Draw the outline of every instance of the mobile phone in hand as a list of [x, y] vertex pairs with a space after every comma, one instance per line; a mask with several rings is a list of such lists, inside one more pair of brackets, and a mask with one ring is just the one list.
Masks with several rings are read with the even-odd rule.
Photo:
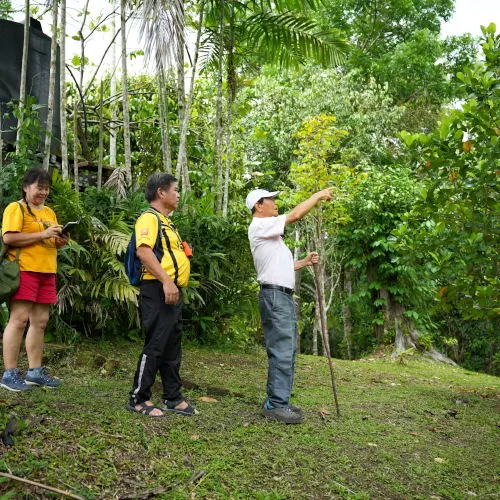
[[65, 223], [62, 228], [60, 232], [64, 235], [68, 235], [72, 227], [73, 227], [79, 224], [81, 220], [81, 218], [80, 218], [75, 221]]

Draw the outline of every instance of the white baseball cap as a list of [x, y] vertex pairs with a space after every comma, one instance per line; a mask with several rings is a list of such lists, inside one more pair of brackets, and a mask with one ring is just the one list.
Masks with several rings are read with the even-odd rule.
[[280, 191], [270, 192], [266, 190], [262, 189], [255, 189], [248, 194], [246, 198], [246, 205], [249, 210], [252, 210], [255, 204], [262, 198], [273, 198], [280, 194]]

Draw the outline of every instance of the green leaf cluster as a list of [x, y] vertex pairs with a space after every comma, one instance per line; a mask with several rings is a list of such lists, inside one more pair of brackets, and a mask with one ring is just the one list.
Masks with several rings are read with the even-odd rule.
[[440, 298], [442, 304], [458, 308], [464, 317], [478, 319], [497, 316], [500, 311], [498, 304], [499, 293], [498, 266], [499, 237], [498, 216], [500, 208], [497, 174], [500, 170], [500, 86], [500, 36], [496, 34], [495, 25], [483, 28], [484, 35], [483, 46], [484, 60], [458, 75], [467, 98], [459, 109], [451, 109], [443, 118], [437, 130], [429, 134], [401, 134], [410, 152], [416, 175], [423, 183], [417, 202], [397, 234], [410, 256], [424, 252], [430, 257], [428, 271], [441, 279]]

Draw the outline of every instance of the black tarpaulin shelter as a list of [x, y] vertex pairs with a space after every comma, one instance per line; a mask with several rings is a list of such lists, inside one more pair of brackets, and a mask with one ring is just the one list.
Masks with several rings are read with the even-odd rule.
[[[24, 24], [18, 23], [8, 20], [0, 19], [0, 111], [2, 115], [2, 138], [5, 143], [15, 144], [17, 120], [7, 105], [10, 101], [19, 99], [23, 46], [23, 40]], [[31, 19], [30, 26], [29, 46], [26, 90], [28, 95], [33, 96], [41, 107], [39, 111], [41, 129], [40, 142], [40, 151], [43, 147], [48, 108], [47, 107], [49, 86], [51, 38], [42, 32], [40, 22]], [[58, 50], [55, 94], [51, 152], [55, 154], [60, 154], [60, 124], [59, 59], [59, 52]]]

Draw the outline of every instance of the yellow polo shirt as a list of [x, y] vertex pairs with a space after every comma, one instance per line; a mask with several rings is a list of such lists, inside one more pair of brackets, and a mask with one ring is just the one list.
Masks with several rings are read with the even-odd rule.
[[[48, 226], [57, 224], [57, 219], [53, 210], [46, 206], [40, 209], [30, 208], [33, 215], [29, 213], [27, 207], [23, 204], [22, 209], [24, 212], [24, 223], [21, 208], [17, 202], [13, 202], [8, 205], [3, 213], [2, 228], [2, 235], [8, 232], [25, 233], [32, 233], [43, 232]], [[20, 249], [19, 258], [20, 270], [44, 273], [56, 273], [57, 269], [57, 251], [54, 238], [41, 240]], [[17, 247], [10, 247], [7, 254], [8, 260], [15, 260]]]
[[[175, 227], [169, 218], [158, 212], [157, 213], [160, 218], [162, 227], [165, 231], [170, 243], [170, 250], [165, 239], [162, 234], [163, 257], [160, 264], [172, 280], [180, 287], [186, 287], [189, 279], [190, 271], [190, 263], [188, 257], [185, 255], [181, 239]], [[146, 245], [153, 249], [157, 240], [158, 228], [158, 219], [154, 213], [144, 212], [138, 219], [135, 226], [136, 242], [137, 248], [142, 245]], [[143, 272], [141, 279], [148, 280], [157, 279], [143, 267]]]

